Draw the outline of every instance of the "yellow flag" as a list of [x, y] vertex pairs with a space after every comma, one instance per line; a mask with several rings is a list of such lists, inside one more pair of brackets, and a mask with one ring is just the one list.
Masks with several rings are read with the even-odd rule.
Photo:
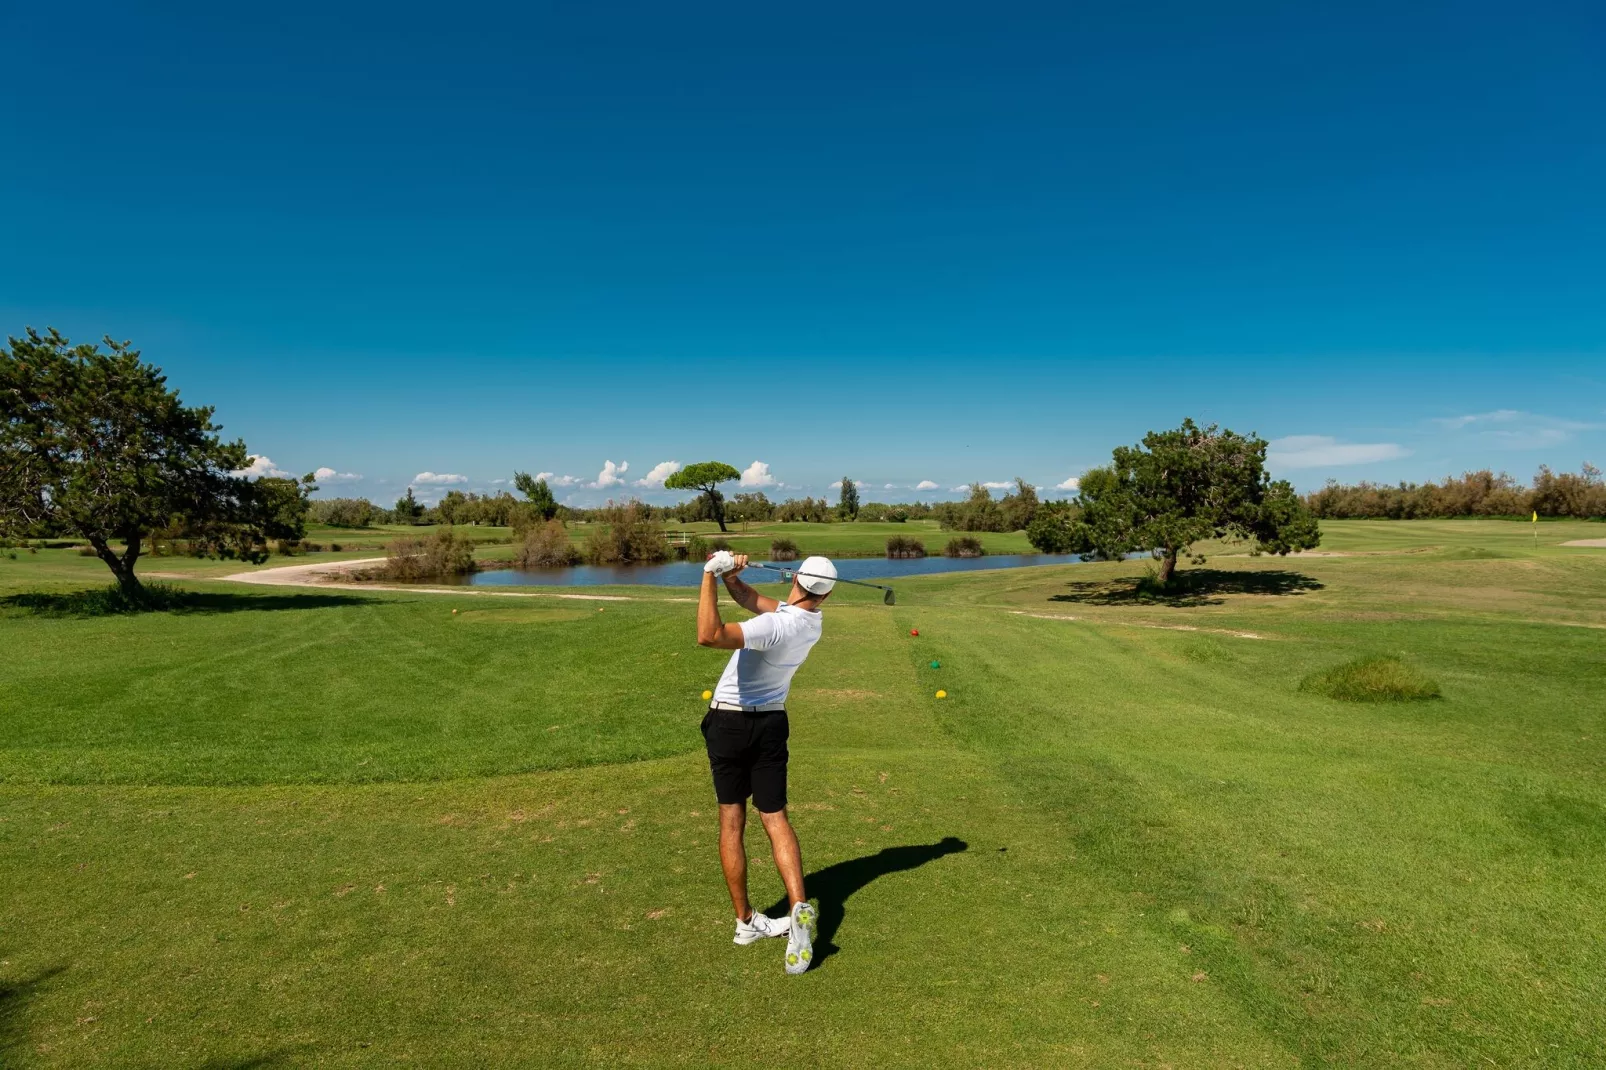
[[1537, 523], [1537, 513], [1535, 509], [1532, 516], [1532, 523]]

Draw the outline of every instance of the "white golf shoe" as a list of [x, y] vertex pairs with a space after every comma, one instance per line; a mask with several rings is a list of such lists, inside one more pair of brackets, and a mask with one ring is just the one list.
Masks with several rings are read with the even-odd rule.
[[793, 907], [789, 918], [790, 924], [785, 960], [785, 972], [790, 975], [801, 974], [808, 970], [813, 961], [813, 945], [817, 923], [817, 911], [809, 902], [802, 902]]
[[790, 917], [777, 919], [755, 912], [748, 921], [736, 921], [734, 944], [745, 946], [765, 938], [786, 936], [792, 923]]

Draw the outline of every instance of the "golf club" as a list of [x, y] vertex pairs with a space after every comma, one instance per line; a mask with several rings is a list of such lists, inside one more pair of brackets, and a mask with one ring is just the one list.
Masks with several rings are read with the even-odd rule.
[[796, 575], [808, 576], [812, 578], [821, 578], [832, 579], [836, 582], [847, 583], [879, 589], [885, 592], [883, 601], [885, 605], [895, 605], [895, 595], [893, 589], [887, 586], [837, 577], [827, 577], [780, 568], [772, 565], [749, 562], [748, 567], [764, 569], [781, 574], [785, 579], [789, 580]]

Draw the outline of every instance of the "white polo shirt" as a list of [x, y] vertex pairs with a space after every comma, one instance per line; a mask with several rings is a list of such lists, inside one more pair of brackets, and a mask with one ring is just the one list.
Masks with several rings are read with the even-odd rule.
[[734, 651], [714, 691], [714, 701], [746, 706], [757, 706], [786, 702], [792, 677], [822, 634], [822, 614], [783, 603], [773, 612], [763, 613], [740, 623], [744, 639], [744, 648]]

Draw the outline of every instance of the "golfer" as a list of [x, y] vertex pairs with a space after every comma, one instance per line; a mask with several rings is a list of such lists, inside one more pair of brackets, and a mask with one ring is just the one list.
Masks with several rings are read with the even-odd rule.
[[[720, 859], [736, 916], [735, 943], [744, 946], [766, 937], [788, 936], [785, 973], [800, 974], [810, 968], [817, 911], [805, 898], [800, 848], [785, 811], [789, 728], [785, 703], [792, 678], [822, 634], [820, 607], [833, 588], [837, 574], [834, 564], [822, 556], [803, 560], [784, 604], [760, 594], [738, 577], [748, 558], [721, 550], [711, 556], [705, 567], [697, 615], [698, 645], [733, 650], [702, 723], [720, 814]], [[759, 813], [791, 905], [789, 917], [774, 919], [754, 912], [748, 898], [745, 838], [747, 800], [750, 796]], [[744, 623], [721, 623], [717, 602], [717, 582], [722, 577], [735, 604], [757, 615]]]

